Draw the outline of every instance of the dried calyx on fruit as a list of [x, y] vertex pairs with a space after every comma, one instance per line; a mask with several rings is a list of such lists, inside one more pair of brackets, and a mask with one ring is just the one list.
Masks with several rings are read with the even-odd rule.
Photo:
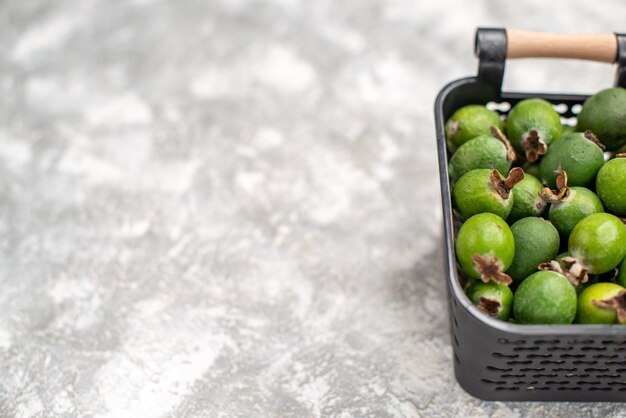
[[491, 132], [493, 136], [501, 141], [505, 145], [507, 153], [507, 159], [511, 162], [516, 161], [517, 157], [516, 153], [509, 140], [498, 126], [492, 124], [491, 128]]
[[560, 137], [563, 129], [561, 124], [560, 115], [555, 111], [550, 103], [545, 100], [537, 98], [533, 98], [520, 101], [512, 108], [508, 115], [506, 126], [507, 135], [511, 142], [517, 151], [525, 154], [527, 160], [531, 163], [537, 161], [540, 156], [546, 154], [549, 146]]
[[540, 192], [540, 196], [548, 203], [557, 203], [565, 201], [570, 196], [571, 190], [567, 185], [568, 181], [567, 173], [559, 166], [555, 171], [558, 175], [556, 179], [556, 183], [557, 189], [552, 191], [549, 187], [544, 187]]
[[491, 171], [491, 178], [492, 184], [497, 193], [504, 199], [508, 199], [514, 186], [521, 181], [524, 177], [524, 171], [519, 167], [514, 167], [509, 173], [506, 179], [503, 179], [499, 172], [496, 170]]
[[543, 263], [538, 266], [538, 269], [542, 271], [554, 271], [566, 277], [573, 286], [577, 287], [588, 282], [589, 277], [586, 269], [572, 257], [564, 257], [559, 261], [553, 260], [549, 262]]
[[498, 313], [502, 304], [496, 300], [483, 297], [480, 297], [477, 305], [479, 309], [489, 315], [495, 317]]
[[503, 265], [499, 258], [495, 256], [488, 257], [475, 253], [472, 257], [475, 270], [479, 273], [480, 279], [485, 283], [492, 281], [509, 286], [512, 282], [512, 278], [503, 272]]
[[510, 288], [504, 285], [497, 283], [491, 281], [487, 283], [478, 280], [474, 280], [466, 285], [464, 289], [470, 300], [483, 312], [492, 317], [507, 321], [509, 318], [513, 297], [513, 293]]
[[524, 150], [528, 162], [533, 163], [539, 159], [539, 157], [545, 155], [547, 152], [547, 145], [544, 140], [539, 134], [538, 131], [533, 129], [528, 132], [522, 136], [522, 146]]
[[604, 151], [606, 149], [605, 145], [600, 142], [596, 135], [594, 135], [592, 131], [588, 129], [586, 130], [585, 130], [583, 134], [585, 138], [592, 142], [600, 148], [600, 149]]
[[623, 323], [626, 319], [626, 290], [622, 290], [615, 296], [609, 299], [605, 300], [592, 300], [593, 305], [599, 308], [608, 309], [612, 309], [616, 311], [618, 322]]

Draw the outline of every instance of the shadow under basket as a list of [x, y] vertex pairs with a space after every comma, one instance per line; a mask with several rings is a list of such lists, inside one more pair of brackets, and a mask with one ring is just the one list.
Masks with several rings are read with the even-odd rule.
[[[459, 79], [448, 84], [440, 92], [435, 103], [435, 116], [444, 226], [445, 267], [449, 305], [454, 368], [457, 381], [466, 392], [480, 399], [506, 401], [626, 401], [626, 325], [523, 325], [497, 320], [486, 315], [473, 305], [463, 291], [457, 267], [454, 243], [455, 235], [448, 171], [449, 156], [446, 147], [444, 126], [446, 121], [457, 109], [470, 104], [482, 104], [501, 113], [505, 113], [520, 100], [536, 97], [542, 98], [552, 103], [564, 119], [574, 123], [576, 115], [587, 96], [533, 93], [508, 93], [500, 91], [506, 55], [506, 37], [502, 30], [479, 30], [477, 34], [477, 52], [480, 59], [479, 76]], [[623, 68], [620, 64], [617, 85], [624, 85]], [[626, 50], [623, 37], [618, 39], [622, 56]]]

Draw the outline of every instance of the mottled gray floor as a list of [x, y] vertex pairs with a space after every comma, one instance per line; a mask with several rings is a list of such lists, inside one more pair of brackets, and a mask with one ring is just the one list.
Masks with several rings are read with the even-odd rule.
[[[436, 91], [448, 80], [474, 72], [473, 31], [477, 25], [503, 25], [563, 31], [625, 30], [626, 3], [617, 1], [491, 2], [384, 0], [318, 1], [278, 0], [164, 1], [12, 1], [1, 4], [0, 18], [0, 417], [318, 416], [525, 417], [536, 416], [626, 416], [621, 405], [489, 403], [470, 398], [452, 377], [440, 246], [441, 220], [434, 146], [432, 107]], [[505, 85], [515, 89], [590, 92], [610, 84], [613, 70], [609, 65], [528, 61], [509, 64]]]

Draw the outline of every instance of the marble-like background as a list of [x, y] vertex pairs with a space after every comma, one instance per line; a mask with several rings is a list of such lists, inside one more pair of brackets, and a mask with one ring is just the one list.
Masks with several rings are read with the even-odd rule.
[[[477, 1], [355, 0], [345, 1], [165, 0], [7, 1], [0, 9], [0, 417], [401, 416], [439, 417], [626, 416], [623, 407], [613, 404], [488, 403], [467, 396], [453, 380], [442, 267], [440, 207], [432, 109], [436, 92], [447, 80], [476, 72], [472, 48], [474, 27], [488, 25], [573, 32], [626, 31], [626, 3], [618, 1]], [[505, 82], [506, 88], [528, 91], [592, 92], [612, 83], [613, 67], [601, 64], [535, 60], [510, 63]]]

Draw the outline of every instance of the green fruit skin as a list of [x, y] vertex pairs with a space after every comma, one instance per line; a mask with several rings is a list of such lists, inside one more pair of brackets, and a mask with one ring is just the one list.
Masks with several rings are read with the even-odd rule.
[[523, 165], [523, 169], [525, 173], [525, 174], [529, 174], [535, 176], [533, 177], [539, 178], [541, 177], [540, 172], [540, 163], [537, 162], [533, 163], [525, 162]]
[[509, 227], [503, 219], [495, 214], [487, 213], [482, 213], [473, 216], [464, 223], [459, 230], [455, 244], [457, 259], [463, 272], [469, 277], [475, 279], [479, 279], [480, 275], [475, 269], [472, 257], [475, 253], [487, 257], [496, 256], [502, 264], [502, 271], [508, 269], [514, 257], [514, 237]]
[[589, 216], [580, 221], [573, 229], [568, 242], [568, 251], [587, 268], [589, 273], [596, 274], [605, 273], [615, 268], [623, 259], [626, 255], [626, 227], [618, 217], [607, 213], [597, 213]]
[[515, 254], [512, 264], [506, 272], [517, 284], [533, 273], [537, 271], [537, 267], [541, 264], [553, 260], [557, 255], [560, 244], [559, 233], [553, 225], [541, 218], [535, 217], [528, 217], [515, 222], [511, 227], [515, 242]]
[[594, 300], [600, 301], [609, 299], [615, 296], [625, 288], [613, 283], [596, 283], [585, 288], [580, 294], [578, 298], [578, 305], [577, 309], [576, 322], [582, 324], [613, 324], [618, 323], [616, 310], [597, 307], [591, 302]]
[[616, 282], [620, 285], [624, 287], [626, 287], [626, 258], [623, 259], [625, 260], [623, 260], [618, 268], [618, 275], [616, 279]]
[[480, 281], [472, 281], [465, 289], [466, 293], [471, 301], [476, 305], [478, 305], [481, 298], [491, 299], [499, 302], [501, 306], [495, 318], [505, 321], [509, 319], [513, 298], [513, 293], [508, 286], [494, 282], [484, 283]]
[[615, 158], [605, 163], [599, 171], [596, 180], [596, 190], [600, 199], [602, 200], [608, 212], [621, 217], [626, 217], [626, 158]]
[[586, 188], [582, 187], [571, 187], [570, 195], [566, 201], [558, 203], [551, 203], [548, 216], [550, 220], [560, 233], [562, 240], [566, 240], [575, 226], [583, 219], [592, 214], [604, 212], [604, 209], [600, 200], [593, 192]]
[[551, 104], [543, 99], [534, 98], [522, 100], [513, 107], [509, 113], [507, 120], [507, 135], [513, 146], [518, 152], [523, 153], [522, 141], [525, 134], [532, 129], [536, 130], [547, 146], [560, 137], [562, 131], [562, 127], [559, 114], [553, 109]]
[[551, 189], [556, 189], [556, 179], [558, 175], [555, 171], [560, 167], [568, 173], [568, 186], [587, 186], [593, 182], [598, 172], [604, 163], [604, 155], [602, 150], [596, 144], [585, 138], [584, 134], [580, 133], [573, 133], [561, 137], [550, 146], [547, 153], [542, 159], [540, 165], [540, 171], [541, 177]]
[[603, 90], [592, 96], [585, 101], [583, 108], [578, 116], [577, 131], [583, 131], [588, 129], [593, 132], [606, 147], [609, 151], [617, 149], [626, 144], [626, 119], [624, 116], [626, 113], [626, 89], [618, 87]]
[[512, 162], [508, 160], [506, 146], [500, 140], [490, 136], [483, 135], [470, 140], [460, 146], [450, 159], [449, 164], [449, 175], [453, 184], [463, 175], [475, 169], [496, 169], [501, 173], [507, 173], [511, 167]]
[[476, 169], [465, 174], [458, 180], [453, 189], [453, 195], [456, 206], [462, 218], [468, 218], [476, 214], [486, 212], [493, 213], [504, 219], [508, 216], [513, 205], [513, 193], [509, 194], [508, 198], [504, 199], [497, 193], [493, 187], [491, 180], [491, 169]]
[[[495, 125], [502, 130], [503, 124], [499, 116], [496, 112], [487, 109], [481, 105], [468, 105], [457, 110], [446, 123], [446, 141], [449, 152], [454, 152], [464, 143], [480, 135], [491, 135], [491, 126]], [[457, 130], [453, 130], [453, 125], [458, 123]]]
[[523, 218], [532, 216], [537, 217], [542, 215], [547, 206], [545, 201], [539, 197], [539, 193], [543, 187], [542, 183], [533, 175], [525, 173], [525, 177], [517, 184], [512, 188], [513, 200], [513, 205], [507, 219], [509, 223], [514, 222]]
[[575, 318], [577, 306], [577, 298], [575, 289], [563, 275], [552, 271], [539, 271], [526, 278], [519, 286], [514, 295], [513, 310], [516, 321], [523, 324], [571, 324]]

